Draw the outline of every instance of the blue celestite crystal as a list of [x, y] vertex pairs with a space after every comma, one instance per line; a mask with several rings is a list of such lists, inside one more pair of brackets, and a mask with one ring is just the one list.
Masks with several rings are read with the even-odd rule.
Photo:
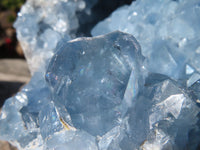
[[[136, 131], [135, 125], [141, 124], [134, 119], [138, 117], [141, 110], [137, 109], [140, 108], [145, 110], [144, 118], [148, 118], [147, 119], [146, 125], [143, 125], [146, 130], [146, 137], [148, 137], [147, 141], [143, 143], [142, 147], [146, 147], [146, 150], [150, 145], [158, 148], [159, 149], [182, 149], [186, 148], [191, 149], [191, 145], [192, 146], [196, 145], [195, 150], [200, 141], [200, 140], [196, 141], [197, 142], [190, 143], [189, 138], [193, 138], [188, 135], [192, 130], [197, 128], [198, 126], [197, 124], [199, 119], [198, 116], [200, 109], [183, 88], [176, 82], [168, 78], [164, 79], [163, 77], [163, 81], [156, 83], [152, 80], [151, 76], [147, 78], [146, 87], [145, 91], [149, 91], [149, 93], [146, 92], [142, 95], [146, 95], [143, 97], [138, 99], [138, 102], [135, 107], [136, 107], [133, 117], [130, 117], [130, 121], [133, 121], [130, 124], [132, 131], [135, 131], [132, 134], [133, 139], [139, 139], [135, 137], [135, 132], [139, 133], [138, 130]], [[146, 102], [146, 105], [142, 104]], [[137, 104], [140, 106], [139, 108]], [[138, 113], [134, 114], [138, 111]], [[159, 78], [159, 76], [156, 77]]]
[[42, 149], [44, 145], [40, 133], [38, 118], [39, 113], [48, 102], [49, 104], [50, 98], [50, 93], [48, 88], [46, 85], [44, 78], [42, 78], [42, 74], [40, 73], [35, 73], [30, 82], [18, 93], [13, 97], [8, 99], [5, 103], [2, 110], [0, 118], [0, 139], [2, 139], [10, 141], [20, 149], [33, 149], [33, 147], [37, 147], [38, 149]]
[[40, 68], [42, 67], [44, 68], [39, 70], [45, 70], [46, 66], [48, 63], [48, 59], [52, 57], [55, 49], [58, 42], [63, 38], [70, 40], [70, 39], [75, 37], [75, 33], [79, 26], [79, 21], [76, 15], [76, 11], [85, 11], [89, 12], [91, 7], [96, 3], [96, 0], [85, 0], [87, 1], [81, 0], [28, 0], [22, 7], [20, 12], [18, 13], [18, 17], [14, 25], [15, 29], [16, 28], [18, 40], [19, 40], [22, 47], [29, 66], [29, 68], [32, 74]]
[[123, 150], [138, 149], [142, 149], [146, 150], [151, 149], [160, 149], [158, 150], [167, 149], [171, 150], [174, 149], [197, 149], [200, 142], [199, 137], [199, 115], [200, 109], [189, 95], [182, 88], [178, 83], [170, 79], [166, 76], [161, 75], [157, 74], [150, 74], [146, 80], [144, 89], [141, 92], [128, 112], [128, 117], [124, 119], [124, 124], [122, 128], [117, 127], [113, 129], [105, 135], [104, 135], [99, 143], [99, 147], [103, 149], [119, 149]]
[[142, 83], [141, 64], [143, 60], [143, 56], [141, 54], [140, 47], [134, 38], [130, 35], [120, 32], [113, 32], [113, 33], [103, 36], [92, 38], [77, 39], [64, 44], [58, 49], [58, 51], [52, 59], [47, 70], [46, 79], [52, 89], [55, 103], [58, 103], [64, 105], [68, 111], [70, 115], [75, 128], [82, 129], [95, 136], [104, 134], [116, 126], [119, 125], [128, 108], [132, 105], [133, 100], [137, 94], [140, 86]]
[[118, 30], [123, 31], [134, 35], [141, 45], [142, 53], [146, 58], [146, 66], [150, 72], [159, 73], [167, 75], [176, 80], [184, 77], [183, 73], [186, 65], [189, 65], [195, 69], [195, 70], [200, 71], [199, 67], [200, 59], [199, 37], [200, 7], [198, 0], [189, 0], [191, 1], [183, 0], [164, 0], [166, 1], [158, 0], [151, 1], [145, 0], [137, 0], [132, 2], [131, 6], [124, 6], [113, 12], [111, 16], [96, 25], [92, 31], [92, 35], [99, 35]]
[[181, 150], [185, 149], [196, 150], [200, 147], [200, 61], [199, 35], [200, 3], [196, 0], [187, 1], [183, 0], [150, 1], [146, 0], [138, 0], [130, 5], [119, 8], [107, 19], [96, 26], [92, 31], [93, 35], [103, 34], [115, 30], [122, 30], [95, 37], [85, 38], [78, 38], [70, 41], [74, 36], [74, 32], [78, 27], [78, 20], [75, 11], [84, 11], [89, 12], [91, 7], [98, 1], [94, 0], [29, 0], [22, 8], [15, 25], [19, 39], [24, 50], [33, 76], [30, 82], [25, 86], [14, 96], [6, 100], [0, 115], [0, 140], [6, 140], [17, 146], [21, 150], [150, 150]]

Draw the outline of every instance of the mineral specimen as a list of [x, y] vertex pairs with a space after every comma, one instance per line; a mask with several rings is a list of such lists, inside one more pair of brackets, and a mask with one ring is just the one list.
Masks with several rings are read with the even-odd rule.
[[[73, 36], [73, 32], [78, 26], [75, 14], [76, 10], [89, 10], [90, 6], [83, 5], [83, 1], [67, 0], [40, 1], [30, 0], [23, 7], [16, 23], [18, 36], [25, 51], [33, 76], [30, 82], [16, 95], [5, 102], [0, 117], [0, 139], [10, 141], [20, 149], [33, 150], [148, 150], [180, 150], [184, 149], [197, 150], [200, 146], [200, 77], [199, 40], [198, 36], [199, 32], [200, 7], [198, 1], [194, 0], [189, 1], [183, 0], [178, 1], [170, 0], [163, 1], [159, 0], [152, 1], [144, 0], [138, 0], [130, 6], [125, 6], [114, 12], [110, 18], [97, 25], [93, 31], [93, 35], [110, 32], [116, 29], [131, 33], [130, 34], [117, 31], [101, 36], [85, 38], [79, 38], [69, 41]], [[133, 35], [139, 40], [141, 47], [136, 40]]]
[[119, 32], [113, 32], [113, 33], [103, 36], [92, 38], [77, 39], [69, 42], [60, 47], [52, 59], [47, 70], [46, 78], [53, 92], [55, 102], [65, 106], [71, 117], [71, 118], [75, 128], [82, 129], [95, 136], [99, 135], [101, 136], [116, 126], [119, 125], [128, 108], [132, 105], [132, 102], [138, 92], [143, 79], [143, 74], [141, 72], [142, 66], [141, 66], [143, 58], [138, 44], [132, 36]]
[[45, 70], [48, 61], [47, 60], [52, 57], [55, 48], [59, 40], [60, 40], [64, 37], [69, 40], [73, 37], [75, 37], [75, 32], [79, 26], [78, 19], [76, 15], [76, 11], [89, 11], [91, 6], [95, 4], [96, 0], [85, 1], [83, 0], [28, 0], [21, 10], [18, 14], [18, 18], [14, 25], [17, 31], [17, 36], [20, 42], [23, 49], [30, 68], [32, 74], [40, 68], [43, 67], [43, 70]]
[[142, 53], [146, 58], [146, 65], [149, 71], [163, 74], [167, 75], [176, 80], [184, 77], [183, 73], [186, 65], [192, 66], [195, 70], [200, 71], [199, 66], [200, 55], [199, 54], [199, 37], [198, 39], [200, 28], [199, 29], [200, 15], [200, 6], [198, 0], [193, 0], [189, 1], [185, 0], [164, 0], [166, 1], [158, 0], [151, 1], [145, 0], [139, 0], [132, 2], [131, 6], [125, 6], [120, 8], [114, 12], [112, 14], [110, 17], [99, 23], [96, 26], [92, 31], [92, 35], [99, 35], [118, 30], [123, 31], [134, 35], [141, 45]]
[[40, 73], [35, 73], [30, 82], [18, 93], [13, 97], [8, 99], [5, 103], [2, 110], [0, 118], [0, 139], [7, 140], [11, 142], [20, 149], [42, 149], [43, 145], [42, 137], [41, 136], [39, 127], [38, 116], [39, 112], [43, 109], [44, 106], [50, 102], [50, 94], [49, 90], [46, 85], [44, 78], [42, 78], [42, 74]]
[[[102, 136], [111, 130], [118, 128], [124, 123], [123, 119], [129, 107], [131, 107], [134, 99], [143, 83], [142, 63], [144, 58], [141, 54], [140, 46], [132, 35], [119, 32], [115, 32], [107, 35], [94, 38], [87, 38], [77, 39], [73, 41], [67, 42], [68, 38], [57, 46], [57, 52], [51, 61], [47, 71], [46, 78], [50, 87], [53, 96], [51, 97], [50, 91], [46, 84], [41, 71], [35, 73], [29, 84], [20, 92], [14, 97], [8, 100], [5, 104], [2, 111], [0, 125], [0, 138], [11, 141], [21, 149], [46, 148], [53, 148], [58, 149], [62, 147], [72, 149], [76, 141], [79, 143], [77, 148], [88, 149], [97, 149], [98, 145], [95, 138]], [[58, 139], [62, 143], [56, 142]], [[7, 122], [10, 125], [6, 126]], [[80, 145], [82, 140], [82, 145]]]

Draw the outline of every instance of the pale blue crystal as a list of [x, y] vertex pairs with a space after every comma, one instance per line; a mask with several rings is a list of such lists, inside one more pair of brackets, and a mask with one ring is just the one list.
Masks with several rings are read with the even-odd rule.
[[[187, 147], [190, 149], [190, 147], [196, 145], [195, 149], [196, 149], [199, 141], [191, 144], [189, 140], [190, 136], [189, 137], [188, 133], [197, 127], [198, 120], [198, 116], [200, 109], [196, 104], [189, 96], [188, 94], [184, 92], [178, 84], [174, 81], [164, 76], [160, 75], [153, 75], [155, 74], [149, 76], [146, 80], [146, 84], [144, 92], [140, 97], [136, 100], [135, 105], [131, 110], [129, 120], [129, 129], [128, 131], [129, 135], [126, 140], [132, 143], [132, 149], [136, 149], [140, 146], [142, 148], [147, 149], [150, 147], [161, 149], [183, 149]], [[161, 79], [161, 80], [155, 82], [154, 78]], [[144, 143], [140, 145], [143, 141]]]
[[50, 93], [43, 78], [41, 73], [35, 73], [35, 74], [32, 78], [32, 79], [22, 90], [13, 97], [8, 99], [5, 103], [2, 109], [2, 112], [0, 118], [0, 139], [11, 141], [14, 144], [20, 149], [30, 149], [34, 146], [38, 148], [38, 149], [44, 147], [43, 142], [41, 137], [40, 132], [38, 121], [38, 117], [39, 113], [43, 108], [45, 104], [49, 102]]
[[79, 26], [79, 21], [76, 15], [76, 11], [86, 11], [90, 12], [90, 8], [96, 3], [96, 0], [86, 0], [88, 1], [80, 0], [28, 0], [22, 7], [20, 13], [19, 11], [17, 19], [14, 25], [17, 32], [17, 37], [20, 42], [29, 66], [29, 68], [32, 74], [38, 70], [38, 69], [42, 67], [44, 68], [39, 70], [45, 70], [46, 66], [48, 63], [48, 59], [52, 57], [55, 49], [58, 42], [63, 38], [70, 40], [70, 39], [75, 37], [75, 33]]
[[169, 76], [174, 79], [180, 79], [184, 78], [184, 73], [185, 65], [188, 64], [192, 67], [199, 72], [200, 61], [199, 52], [199, 34], [200, 10], [199, 1], [195, 0], [188, 1], [186, 0], [167, 0], [163, 1], [159, 0], [152, 1], [144, 0], [137, 0], [132, 2], [131, 6], [124, 6], [113, 12], [111, 16], [96, 25], [92, 31], [92, 35], [99, 35], [118, 30], [130, 33], [130, 34], [134, 35], [141, 45], [142, 53], [146, 58], [146, 68], [151, 72], [164, 74]]
[[[159, 0], [152, 1], [144, 0], [138, 0], [129, 6], [124, 6], [113, 13], [111, 17], [100, 23], [93, 30], [93, 35], [105, 33], [115, 30], [125, 31], [129, 34], [117, 31], [101, 36], [89, 38], [80, 38], [68, 41], [75, 36], [74, 32], [78, 27], [78, 20], [75, 14], [77, 10], [90, 13], [90, 8], [95, 4], [97, 0], [51, 0], [29, 0], [22, 8], [17, 21], [15, 24], [20, 41], [31, 68], [33, 76], [30, 82], [16, 95], [5, 102], [0, 117], [0, 139], [10, 141], [20, 149], [33, 150], [109, 150], [162, 149], [177, 150], [188, 149], [195, 150], [199, 148], [200, 138], [200, 78], [199, 71], [200, 61], [199, 56], [200, 52], [199, 43], [199, 18], [200, 6], [198, 1], [194, 0], [189, 1], [183, 0], [176, 1], [170, 0], [163, 1]], [[134, 35], [141, 44], [142, 52], [136, 39], [130, 34]], [[145, 55], [145, 60], [141, 53]], [[155, 74], [150, 72], [160, 73]]]
[[187, 87], [189, 87], [195, 83], [196, 81], [200, 80], [200, 74], [196, 73], [192, 74], [191, 76], [187, 81]]
[[185, 72], [187, 76], [188, 75], [194, 73], [195, 69], [194, 71], [194, 67], [193, 69], [190, 65], [186, 64]]
[[65, 43], [60, 47], [55, 55], [52, 59], [47, 70], [46, 79], [53, 91], [55, 103], [59, 103], [65, 106], [71, 117], [74, 127], [84, 130], [93, 135], [102, 135], [104, 134], [115, 126], [119, 125], [128, 108], [131, 107], [133, 100], [137, 94], [140, 86], [142, 83], [142, 76], [141, 72], [143, 57], [140, 52], [140, 48], [136, 40], [130, 35], [120, 32], [115, 32], [102, 36], [91, 38], [87, 38], [79, 39]]

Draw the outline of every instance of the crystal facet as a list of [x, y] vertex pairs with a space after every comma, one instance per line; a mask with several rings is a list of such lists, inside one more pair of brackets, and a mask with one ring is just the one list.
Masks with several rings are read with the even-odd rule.
[[163, 1], [159, 0], [152, 1], [144, 0], [137, 0], [132, 2], [131, 6], [124, 6], [113, 12], [111, 16], [96, 25], [92, 31], [93, 36], [99, 35], [111, 32], [117, 30], [123, 31], [134, 35], [141, 45], [142, 53], [146, 58], [146, 66], [150, 72], [159, 73], [166, 75], [174, 79], [178, 80], [184, 76], [183, 72], [187, 63], [193, 68], [198, 71], [200, 71], [199, 66], [200, 55], [199, 54], [199, 37], [198, 39], [200, 28], [199, 29], [200, 16], [200, 12], [199, 1], [195, 0], [188, 1], [186, 0], [167, 0]]
[[67, 109], [71, 117], [73, 123], [76, 128], [82, 129], [93, 135], [102, 135], [104, 134], [115, 126], [120, 124], [120, 120], [125, 114], [128, 108], [137, 94], [139, 89], [139, 86], [142, 82], [142, 75], [140, 70], [143, 59], [139, 46], [135, 39], [131, 36], [120, 32], [116, 32], [103, 36], [91, 38], [78, 39], [65, 44], [61, 47], [60, 47], [55, 55], [52, 59], [47, 70], [46, 78], [53, 91], [54, 99], [57, 103], [64, 105]]
[[149, 150], [180, 150], [184, 149], [197, 150], [200, 146], [200, 61], [199, 33], [200, 5], [197, 0], [168, 0], [164, 1], [158, 0], [153, 1], [143, 0], [138, 0], [129, 6], [124, 6], [115, 11], [109, 18], [100, 23], [93, 29], [92, 34], [96, 35], [114, 31], [108, 34], [95, 37], [73, 39], [76, 31], [84, 18], [78, 18], [76, 12], [84, 11], [89, 14], [91, 8], [98, 0], [30, 0], [22, 7], [15, 24], [17, 34], [23, 48], [32, 73], [32, 80], [14, 96], [5, 102], [0, 117], [0, 139], [10, 141], [20, 149], [33, 150]]

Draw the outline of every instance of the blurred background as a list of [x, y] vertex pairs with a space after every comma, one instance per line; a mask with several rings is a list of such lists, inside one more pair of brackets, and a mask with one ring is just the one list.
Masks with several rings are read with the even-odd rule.
[[[23, 52], [16, 38], [16, 33], [14, 27], [13, 29], [13, 24], [16, 18], [18, 12], [25, 1], [26, 0], [0, 0], [0, 111], [5, 99], [6, 99], [16, 93], [23, 85], [29, 81], [30, 77], [30, 73], [29, 73], [27, 65], [23, 55]], [[0, 141], [0, 150], [18, 150], [12, 146], [7, 142], [3, 141]]]
[[13, 29], [13, 24], [16, 18], [18, 12], [25, 1], [26, 0], [1, 0], [0, 3], [0, 58], [23, 58], [23, 54], [20, 46], [16, 39], [16, 33], [14, 27]]

